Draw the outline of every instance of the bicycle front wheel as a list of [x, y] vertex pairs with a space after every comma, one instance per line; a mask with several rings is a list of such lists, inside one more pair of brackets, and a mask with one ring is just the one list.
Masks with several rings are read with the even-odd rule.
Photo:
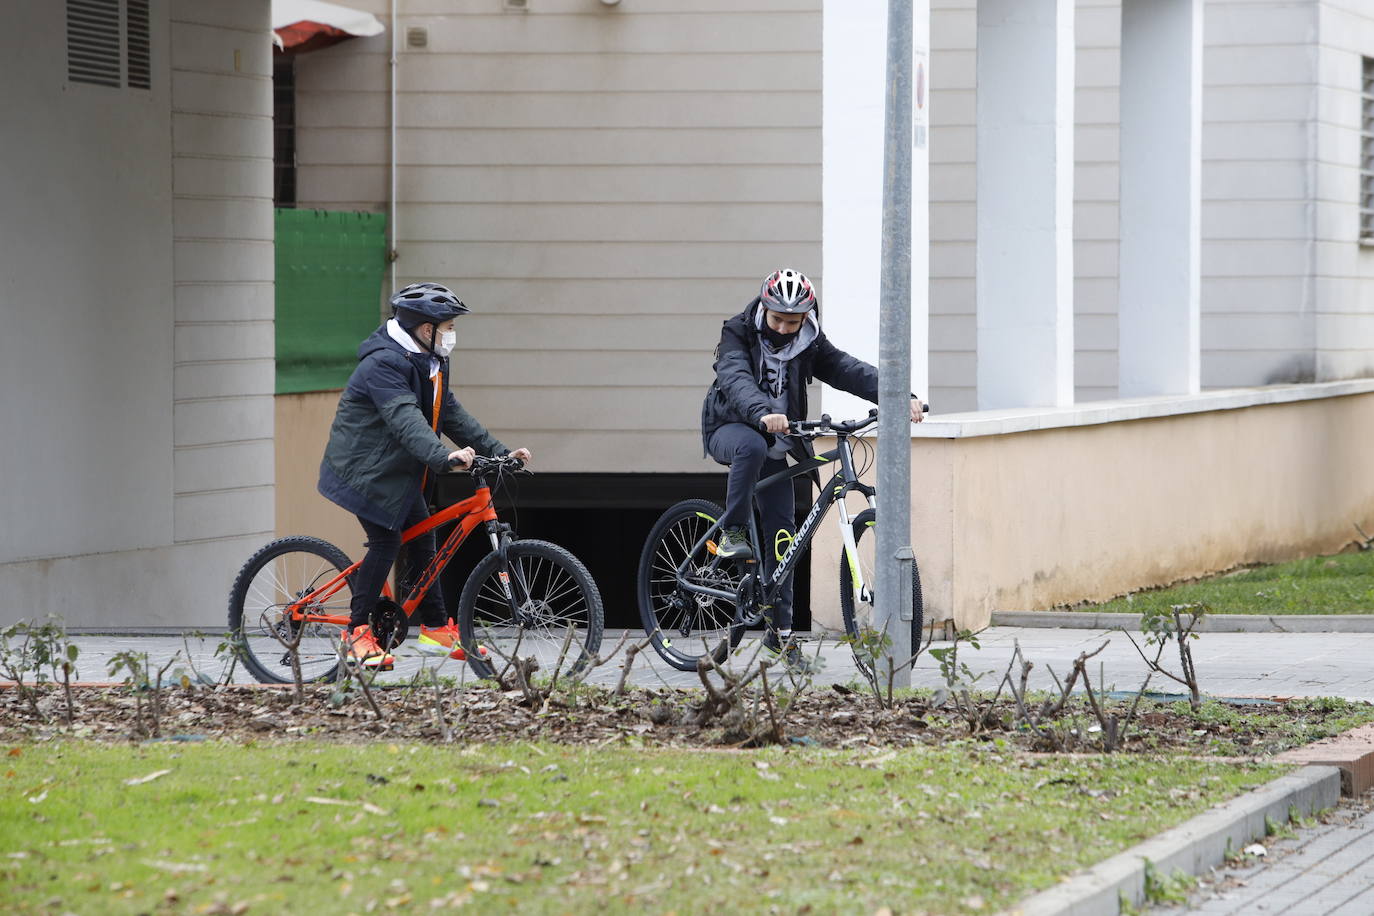
[[[596, 584], [583, 564], [569, 552], [554, 544], [537, 540], [516, 540], [508, 546], [505, 564], [498, 553], [489, 554], [478, 564], [464, 586], [459, 603], [459, 630], [468, 663], [478, 677], [491, 678], [504, 673], [511, 658], [535, 656], [539, 671], [551, 677], [555, 669], [576, 680], [588, 672], [601, 643], [604, 625], [603, 603]], [[485, 647], [489, 654], [483, 659], [477, 647]]]
[[724, 662], [732, 646], [738, 643], [744, 628], [734, 626], [736, 614], [735, 602], [689, 590], [677, 575], [686, 562], [685, 579], [690, 584], [736, 593], [743, 578], [738, 563], [717, 557], [712, 547], [706, 545], [693, 553], [693, 548], [716, 523], [724, 510], [708, 500], [690, 499], [675, 504], [662, 515], [649, 534], [640, 559], [637, 588], [641, 622], [659, 656], [678, 670], [695, 671], [700, 658], [710, 656], [718, 665]]
[[[875, 579], [875, 562], [876, 534], [873, 530], [876, 518], [874, 510], [870, 508], [860, 513], [852, 522], [859, 570], [869, 593], [866, 597], [855, 595], [854, 580], [846, 551], [841, 550], [839, 584], [840, 603], [845, 631], [860, 670], [867, 676], [874, 674], [875, 658], [882, 654], [874, 619], [872, 595]], [[917, 564], [913, 558], [912, 566], [911, 651], [913, 656], [920, 645], [923, 623], [923, 601]]]
[[334, 678], [338, 662], [339, 625], [311, 621], [286, 611], [292, 604], [308, 599], [302, 610], [308, 615], [349, 616], [351, 591], [348, 582], [325, 598], [310, 598], [351, 565], [346, 555], [332, 544], [314, 537], [296, 536], [277, 539], [257, 551], [243, 566], [232, 585], [229, 603], [228, 623], [238, 656], [252, 676], [265, 683], [292, 683], [291, 644], [299, 639], [296, 649], [304, 681], [322, 681]]

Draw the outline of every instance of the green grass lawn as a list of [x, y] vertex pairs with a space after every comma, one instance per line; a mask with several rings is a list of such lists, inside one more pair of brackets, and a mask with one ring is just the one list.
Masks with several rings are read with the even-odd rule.
[[1245, 569], [1167, 588], [1142, 592], [1101, 604], [1076, 606], [1074, 611], [1141, 613], [1150, 608], [1166, 608], [1172, 605], [1198, 603], [1206, 604], [1214, 614], [1374, 614], [1374, 550], [1326, 557], [1315, 557], [1284, 563]]
[[884, 751], [801, 748], [732, 752], [520, 744], [475, 746], [203, 743], [128, 745], [67, 741], [0, 748], [0, 910], [9, 913], [176, 913], [424, 912], [470, 904], [490, 913], [695, 913], [795, 911], [968, 913], [992, 912], [1284, 771], [1276, 765], [1137, 756], [1050, 758], [1018, 754], [984, 742]]

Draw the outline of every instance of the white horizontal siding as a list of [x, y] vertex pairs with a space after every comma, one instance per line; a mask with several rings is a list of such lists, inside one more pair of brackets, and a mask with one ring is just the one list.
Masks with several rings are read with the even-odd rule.
[[[690, 91], [648, 92], [632, 86], [617, 92], [519, 92], [459, 86], [439, 96], [412, 91], [400, 94], [397, 101], [399, 124], [430, 128], [527, 129], [533, 125], [543, 128], [615, 128], [688, 127], [749, 129], [760, 127], [820, 127], [820, 111], [814, 90], [702, 92]], [[324, 86], [307, 94], [298, 110], [298, 124], [305, 128], [360, 127], [382, 128], [387, 124], [389, 97], [383, 88], [388, 77], [383, 72], [369, 90], [342, 92]]]
[[[613, 8], [594, 3], [542, 0], [525, 13], [507, 14], [485, 2], [406, 3], [396, 29], [427, 29], [427, 48], [401, 48], [397, 68], [397, 283], [429, 277], [451, 282], [475, 312], [460, 324], [454, 378], [458, 398], [505, 441], [535, 447], [541, 468], [564, 471], [605, 470], [606, 436], [647, 460], [621, 470], [702, 470], [697, 423], [721, 320], [742, 308], [767, 272], [781, 266], [820, 271], [821, 2], [638, 0]], [[347, 43], [297, 59], [298, 193], [302, 207], [383, 209], [389, 195], [388, 37]], [[367, 7], [385, 18], [385, 3]]]
[[[1360, 55], [1349, 50], [1370, 35], [1374, 11], [1352, 0], [1335, 4], [1256, 0], [1207, 0], [1205, 11], [1203, 174], [1203, 235], [1204, 385], [1257, 384], [1314, 362], [1297, 354], [1313, 342], [1312, 320], [1295, 316], [1279, 334], [1254, 316], [1311, 314], [1313, 287], [1308, 275], [1317, 262], [1334, 276], [1356, 276], [1370, 266], [1348, 247], [1327, 246], [1314, 240], [1346, 241], [1352, 216], [1358, 99], [1352, 92]], [[1079, 0], [1076, 13], [1075, 249], [1076, 389], [1079, 397], [1115, 392], [1114, 318], [1116, 309], [1120, 9], [1118, 0]], [[966, 311], [970, 292], [955, 284], [972, 278], [968, 218], [974, 204], [973, 87], [966, 75], [976, 58], [976, 24], [971, 4], [936, 1], [933, 10], [931, 178], [932, 220], [932, 347], [950, 357], [931, 360], [931, 390], [966, 391], [973, 381], [972, 345], [939, 318]], [[1341, 53], [1317, 53], [1318, 5], [1322, 10], [1322, 34], [1339, 30], [1345, 45]], [[1343, 301], [1374, 300], [1342, 287]], [[1314, 200], [1340, 201], [1313, 214]], [[1318, 109], [1317, 84], [1329, 85]], [[1244, 359], [1245, 347], [1258, 347], [1255, 359]]]
[[1374, 375], [1374, 249], [1359, 245], [1360, 162], [1365, 150], [1361, 135], [1363, 104], [1360, 96], [1364, 57], [1374, 57], [1374, 10], [1366, 4], [1337, 0], [1321, 3], [1318, 102], [1316, 189], [1315, 302], [1316, 378], [1336, 379]]
[[[400, 131], [397, 138], [398, 160], [402, 166], [447, 166], [457, 162], [473, 165], [530, 166], [631, 166], [648, 163], [660, 165], [747, 165], [763, 161], [813, 167], [821, 153], [814, 128], [758, 127], [742, 135], [733, 128], [658, 128], [530, 128], [521, 130], [518, 145], [513, 145], [511, 128], [423, 128]], [[321, 165], [374, 164], [387, 158], [389, 133], [381, 127], [369, 130], [350, 128], [312, 130], [303, 136], [297, 152], [300, 159]]]
[[178, 544], [255, 534], [273, 529], [272, 395], [274, 388], [272, 149], [270, 3], [222, 4], [199, 0], [172, 4], [172, 120], [174, 317], [173, 340], [174, 533]]

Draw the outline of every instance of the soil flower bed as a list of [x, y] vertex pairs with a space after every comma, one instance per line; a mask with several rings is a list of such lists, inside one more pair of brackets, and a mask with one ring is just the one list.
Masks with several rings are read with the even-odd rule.
[[[752, 743], [730, 716], [702, 717], [702, 689], [633, 688], [618, 696], [606, 689], [585, 686], [557, 692], [537, 709], [520, 690], [454, 685], [372, 688], [376, 712], [357, 689], [344, 697], [331, 685], [306, 687], [304, 703], [297, 703], [291, 688], [219, 687], [166, 687], [156, 692], [118, 687], [73, 687], [72, 725], [66, 725], [62, 691], [49, 685], [40, 693], [38, 717], [14, 689], [0, 690], [0, 741], [23, 741], [63, 735], [100, 740], [303, 739], [341, 741], [399, 740], [446, 743], [537, 741], [574, 745], [619, 742], [639, 746], [718, 748]], [[1097, 720], [1078, 696], [1054, 722], [1058, 747], [1016, 722], [1014, 703], [975, 698], [977, 722], [923, 690], [898, 695], [890, 708], [882, 708], [864, 690], [840, 685], [803, 692], [781, 718], [781, 743], [822, 747], [939, 745], [966, 738], [1027, 751], [1100, 751]], [[1374, 721], [1374, 705], [1332, 698], [1244, 705], [1209, 700], [1194, 714], [1185, 702], [1141, 701], [1121, 752], [1263, 757]], [[1125, 700], [1105, 700], [1104, 709], [1125, 718], [1130, 703]]]

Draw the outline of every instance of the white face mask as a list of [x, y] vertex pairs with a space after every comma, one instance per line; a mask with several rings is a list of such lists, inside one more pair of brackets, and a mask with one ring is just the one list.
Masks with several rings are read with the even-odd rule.
[[435, 352], [441, 357], [446, 358], [450, 355], [456, 344], [456, 330], [448, 330], [440, 332], [438, 344], [435, 347]]

